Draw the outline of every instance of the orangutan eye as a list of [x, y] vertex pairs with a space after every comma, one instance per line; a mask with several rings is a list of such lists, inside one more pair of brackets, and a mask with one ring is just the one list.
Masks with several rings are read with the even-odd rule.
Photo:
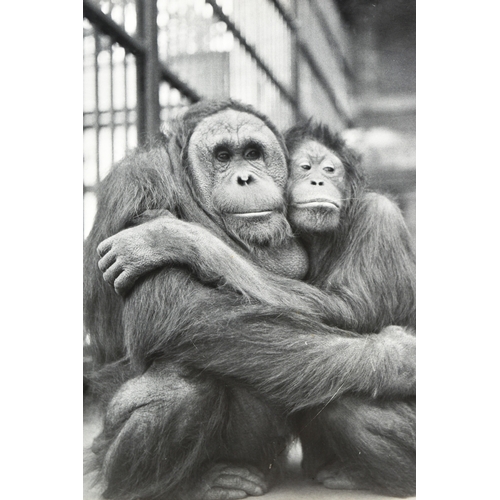
[[300, 167], [305, 170], [310, 170], [311, 168], [311, 166], [307, 164], [302, 164]]
[[215, 155], [216, 159], [220, 162], [225, 163], [229, 161], [231, 156], [228, 150], [224, 149], [220, 149], [216, 151]]
[[245, 153], [245, 158], [249, 160], [257, 160], [261, 158], [261, 153], [258, 149], [254, 148], [249, 148]]
[[323, 168], [324, 171], [332, 173], [335, 170], [334, 167], [330, 166], [327, 166]]

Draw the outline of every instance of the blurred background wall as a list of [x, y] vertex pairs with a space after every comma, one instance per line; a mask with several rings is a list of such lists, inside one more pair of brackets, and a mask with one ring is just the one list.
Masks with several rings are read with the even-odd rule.
[[95, 185], [125, 153], [155, 134], [166, 120], [202, 97], [232, 97], [253, 105], [266, 114], [283, 130], [301, 118], [313, 117], [344, 133], [347, 140], [361, 155], [372, 186], [395, 197], [404, 213], [411, 232], [415, 237], [415, 4], [414, 0], [83, 0], [83, 41], [84, 85], [83, 107], [84, 201], [84, 237], [90, 231], [95, 211]]

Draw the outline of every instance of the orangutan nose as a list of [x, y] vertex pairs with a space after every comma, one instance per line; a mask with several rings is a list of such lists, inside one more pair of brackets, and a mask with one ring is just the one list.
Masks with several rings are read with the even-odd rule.
[[250, 174], [240, 174], [239, 176], [238, 174], [237, 181], [240, 186], [242, 186], [247, 185], [253, 182], [254, 179], [253, 178]]

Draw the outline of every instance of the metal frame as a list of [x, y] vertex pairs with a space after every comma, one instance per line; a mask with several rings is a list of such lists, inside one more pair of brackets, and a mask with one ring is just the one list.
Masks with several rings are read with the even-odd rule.
[[[330, 85], [324, 73], [319, 66], [314, 55], [308, 47], [307, 43], [301, 39], [295, 18], [291, 16], [281, 4], [279, 0], [270, 0], [288, 26], [292, 33], [295, 43], [296, 51], [300, 52], [329, 97], [334, 107], [347, 125], [351, 125], [351, 119], [346, 111], [341, 107], [335, 91]], [[341, 55], [343, 69], [349, 79], [354, 77], [347, 60], [342, 54], [340, 47], [334, 35], [321, 13], [317, 0], [309, 0], [309, 4], [330, 44], [337, 48], [337, 53]], [[296, 86], [296, 102], [298, 102], [298, 80]], [[296, 3], [298, 0], [294, 0], [294, 11], [297, 12]], [[298, 62], [296, 57], [293, 64]]]
[[[197, 102], [202, 97], [185, 82], [180, 79], [167, 65], [158, 59], [157, 33], [158, 29], [156, 21], [157, 9], [156, 0], [136, 0], [137, 18], [137, 38], [130, 35], [106, 14], [101, 11], [98, 5], [90, 0], [83, 0], [83, 15], [98, 31], [107, 36], [124, 48], [126, 52], [134, 54], [137, 62], [137, 123], [138, 143], [142, 144], [150, 137], [157, 133], [160, 123], [159, 86], [163, 80], [177, 90], [192, 103]], [[351, 119], [340, 103], [336, 93], [332, 87], [307, 43], [301, 39], [295, 16], [296, 8], [292, 14], [277, 0], [267, 0], [273, 5], [290, 30], [292, 41], [292, 87], [290, 91], [276, 76], [260, 55], [257, 49], [248, 43], [238, 26], [225, 14], [215, 0], [205, 0], [212, 8], [215, 16], [222, 21], [248, 54], [279, 92], [291, 104], [296, 119], [304, 118], [305, 114], [300, 105], [297, 54], [301, 55], [322, 87], [339, 116], [346, 125], [351, 125]], [[348, 62], [341, 52], [340, 47], [334, 35], [322, 16], [317, 0], [308, 0], [312, 11], [319, 21], [323, 32], [330, 43], [337, 48], [341, 58], [341, 63], [347, 77], [351, 76]]]
[[158, 132], [160, 124], [159, 87], [161, 81], [165, 81], [172, 87], [176, 89], [191, 102], [196, 102], [201, 99], [198, 93], [176, 75], [164, 64], [158, 60], [157, 29], [156, 17], [157, 15], [156, 2], [149, 0], [136, 0], [138, 27], [138, 38], [132, 37], [119, 25], [107, 15], [101, 11], [99, 7], [90, 0], [83, 0], [83, 16], [99, 31], [110, 38], [124, 48], [126, 52], [134, 54], [137, 61], [137, 120], [138, 144], [144, 144], [149, 137], [153, 136]]
[[298, 110], [299, 105], [298, 104], [297, 96], [292, 95], [285, 87], [275, 76], [271, 70], [264, 62], [257, 52], [256, 49], [249, 44], [244, 37], [241, 32], [231, 20], [228, 16], [225, 15], [215, 0], [205, 0], [206, 3], [212, 6], [214, 13], [221, 21], [225, 23], [228, 29], [256, 63], [259, 68], [264, 72], [281, 93], [290, 103], [295, 110]]

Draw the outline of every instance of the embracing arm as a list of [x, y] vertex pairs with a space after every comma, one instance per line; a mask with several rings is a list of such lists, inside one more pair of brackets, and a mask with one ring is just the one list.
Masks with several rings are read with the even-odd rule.
[[[378, 334], [353, 335], [338, 329], [292, 314], [277, 318], [272, 313], [259, 315], [259, 311], [249, 311], [225, 323], [215, 317], [189, 330], [189, 336], [182, 336], [182, 343], [170, 354], [176, 359], [205, 372], [241, 380], [271, 401], [293, 412], [302, 409], [326, 404], [346, 393], [359, 393], [374, 397], [402, 398], [415, 395], [416, 385], [416, 348], [415, 337], [400, 327], [387, 327]], [[225, 328], [223, 340], [217, 337], [220, 328]]]
[[[338, 326], [354, 328], [357, 320], [356, 312], [363, 306], [357, 304], [358, 300], [347, 288], [340, 288], [334, 293], [326, 294], [319, 289], [303, 282], [274, 274], [259, 266], [237, 252], [211, 232], [198, 224], [183, 221], [171, 216], [165, 215], [165, 211], [152, 211], [137, 219], [140, 225], [125, 230], [105, 240], [99, 245], [98, 250], [100, 256], [99, 267], [103, 273], [104, 280], [114, 286], [115, 291], [121, 295], [126, 295], [138, 279], [154, 269], [179, 265], [188, 266], [202, 283], [211, 284], [236, 291], [249, 301], [272, 307], [285, 308], [304, 314], [315, 314], [324, 322]], [[279, 256], [279, 249], [273, 253]]]
[[369, 192], [356, 201], [348, 228], [340, 242], [335, 242], [330, 253], [327, 245], [320, 239], [311, 242], [312, 248], [318, 252], [318, 257], [312, 260], [310, 279], [318, 286], [327, 292], [334, 293], [339, 289], [349, 289], [362, 306], [357, 317], [359, 321], [355, 331], [366, 332], [377, 331], [387, 325], [400, 325], [415, 328], [416, 306], [416, 288], [415, 255], [412, 240], [401, 211], [395, 203], [384, 195]]
[[133, 363], [140, 369], [159, 357], [168, 359], [220, 377], [231, 377], [248, 384], [273, 402], [293, 411], [308, 406], [326, 404], [329, 400], [346, 392], [359, 392], [373, 396], [402, 397], [415, 394], [415, 337], [402, 329], [395, 327], [384, 329], [380, 334], [358, 335], [325, 325], [310, 315], [298, 314], [288, 309], [246, 304], [233, 292], [226, 292], [205, 286], [193, 280], [188, 272], [172, 269], [161, 269], [138, 284], [125, 301], [124, 318], [128, 350]]

